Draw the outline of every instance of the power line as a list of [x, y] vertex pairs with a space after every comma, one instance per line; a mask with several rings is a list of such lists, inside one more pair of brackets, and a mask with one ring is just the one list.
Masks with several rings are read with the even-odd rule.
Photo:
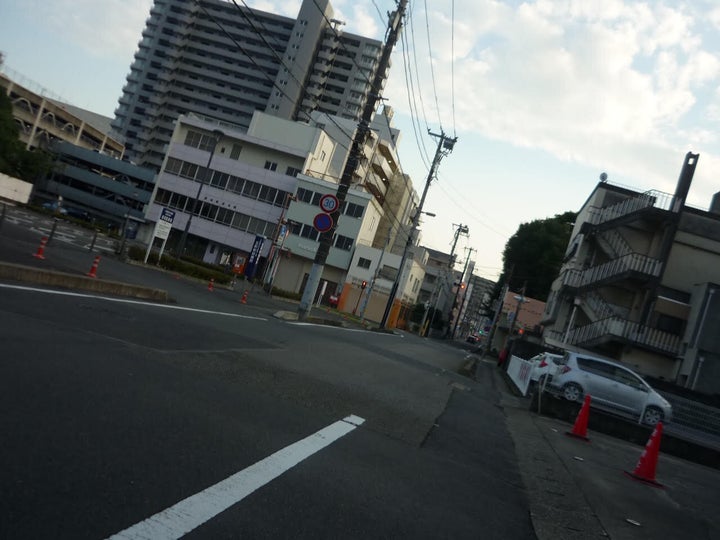
[[[413, 130], [415, 136], [415, 140], [419, 153], [424, 165], [429, 169], [430, 158], [424, 143], [419, 134], [420, 130], [416, 120], [417, 114], [417, 104], [414, 100], [414, 88], [409, 65], [409, 54], [407, 51], [407, 43], [403, 34], [401, 37], [403, 56], [404, 70], [406, 82], [406, 92], [408, 99], [408, 103], [410, 110], [410, 117]], [[412, 110], [415, 106], [415, 112]]]
[[455, 79], [454, 75], [455, 71], [454, 67], [455, 61], [455, 41], [454, 37], [455, 33], [455, 0], [452, 0], [451, 7], [451, 99], [452, 115], [453, 133], [456, 134], [455, 107]]
[[440, 116], [440, 111], [437, 92], [434, 70], [431, 42], [429, 20], [429, 14], [427, 6], [427, 0], [424, 0], [425, 7], [426, 29], [428, 46], [429, 60], [432, 82], [433, 92], [438, 116], [438, 120], [441, 131], [442, 129], [442, 122]]

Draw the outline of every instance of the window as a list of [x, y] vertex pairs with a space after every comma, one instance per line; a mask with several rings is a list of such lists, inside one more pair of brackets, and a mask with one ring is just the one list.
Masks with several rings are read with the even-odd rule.
[[298, 201], [310, 204], [312, 202], [313, 192], [309, 190], [302, 188], [298, 188], [296, 197]]
[[240, 154], [242, 149], [242, 146], [236, 143], [237, 144], [233, 144], [230, 154], [230, 158], [235, 160], [239, 159]]
[[249, 181], [245, 181], [242, 194], [248, 198], [257, 199], [260, 189], [260, 184], [247, 180]]
[[304, 224], [300, 229], [299, 236], [310, 239], [310, 240], [317, 241], [319, 236], [319, 232], [311, 225]]
[[276, 171], [277, 167], [278, 164], [276, 162], [266, 161], [264, 167], [266, 169], [272, 171]]
[[213, 175], [210, 183], [211, 185], [220, 189], [226, 189], [229, 177], [229, 174], [220, 172], [216, 170]]
[[286, 175], [290, 176], [295, 177], [301, 172], [301, 170], [297, 168], [289, 166], [286, 170]]
[[361, 218], [363, 214], [363, 207], [357, 204], [347, 202], [344, 206], [344, 214], [350, 217]]
[[369, 269], [371, 264], [371, 260], [361, 257], [358, 259], [357, 266], [360, 268]]
[[187, 162], [182, 162], [182, 166], [178, 176], [191, 179], [195, 179], [198, 170], [198, 166], [194, 164]]
[[353, 239], [342, 235], [338, 235], [335, 242], [335, 247], [341, 250], [350, 251], [352, 247], [353, 243]]
[[168, 158], [164, 172], [177, 175], [181, 171], [182, 161], [175, 158]]

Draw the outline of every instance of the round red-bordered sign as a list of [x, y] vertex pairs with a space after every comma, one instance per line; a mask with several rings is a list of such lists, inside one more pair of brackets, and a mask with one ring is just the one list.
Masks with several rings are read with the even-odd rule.
[[319, 205], [322, 210], [327, 213], [332, 213], [336, 211], [339, 207], [339, 200], [335, 195], [331, 194], [327, 194], [320, 197]]
[[330, 215], [326, 213], [321, 213], [316, 215], [313, 221], [313, 226], [321, 233], [327, 232], [331, 229], [333, 225], [333, 221]]

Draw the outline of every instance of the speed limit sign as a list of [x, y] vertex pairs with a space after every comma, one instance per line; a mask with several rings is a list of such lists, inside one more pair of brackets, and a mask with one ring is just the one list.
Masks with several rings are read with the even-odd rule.
[[326, 194], [320, 198], [319, 205], [322, 210], [327, 213], [333, 213], [338, 209], [339, 205], [339, 200], [335, 195], [331, 194]]

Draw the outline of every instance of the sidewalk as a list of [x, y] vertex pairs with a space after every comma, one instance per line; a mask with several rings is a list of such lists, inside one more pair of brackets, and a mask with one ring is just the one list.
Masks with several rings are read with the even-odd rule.
[[661, 442], [656, 479], [666, 487], [658, 488], [629, 478], [622, 472], [634, 470], [644, 447], [589, 430], [590, 443], [565, 436], [565, 432], [572, 428], [570, 424], [529, 412], [527, 400], [513, 395], [494, 362], [487, 360], [478, 366], [478, 377], [492, 377], [515, 444], [515, 451], [530, 503], [531, 515], [537, 536], [540, 540], [589, 538], [638, 539], [652, 538], [685, 539], [720, 538], [720, 526], [715, 516], [720, 500], [720, 471], [664, 454]]

